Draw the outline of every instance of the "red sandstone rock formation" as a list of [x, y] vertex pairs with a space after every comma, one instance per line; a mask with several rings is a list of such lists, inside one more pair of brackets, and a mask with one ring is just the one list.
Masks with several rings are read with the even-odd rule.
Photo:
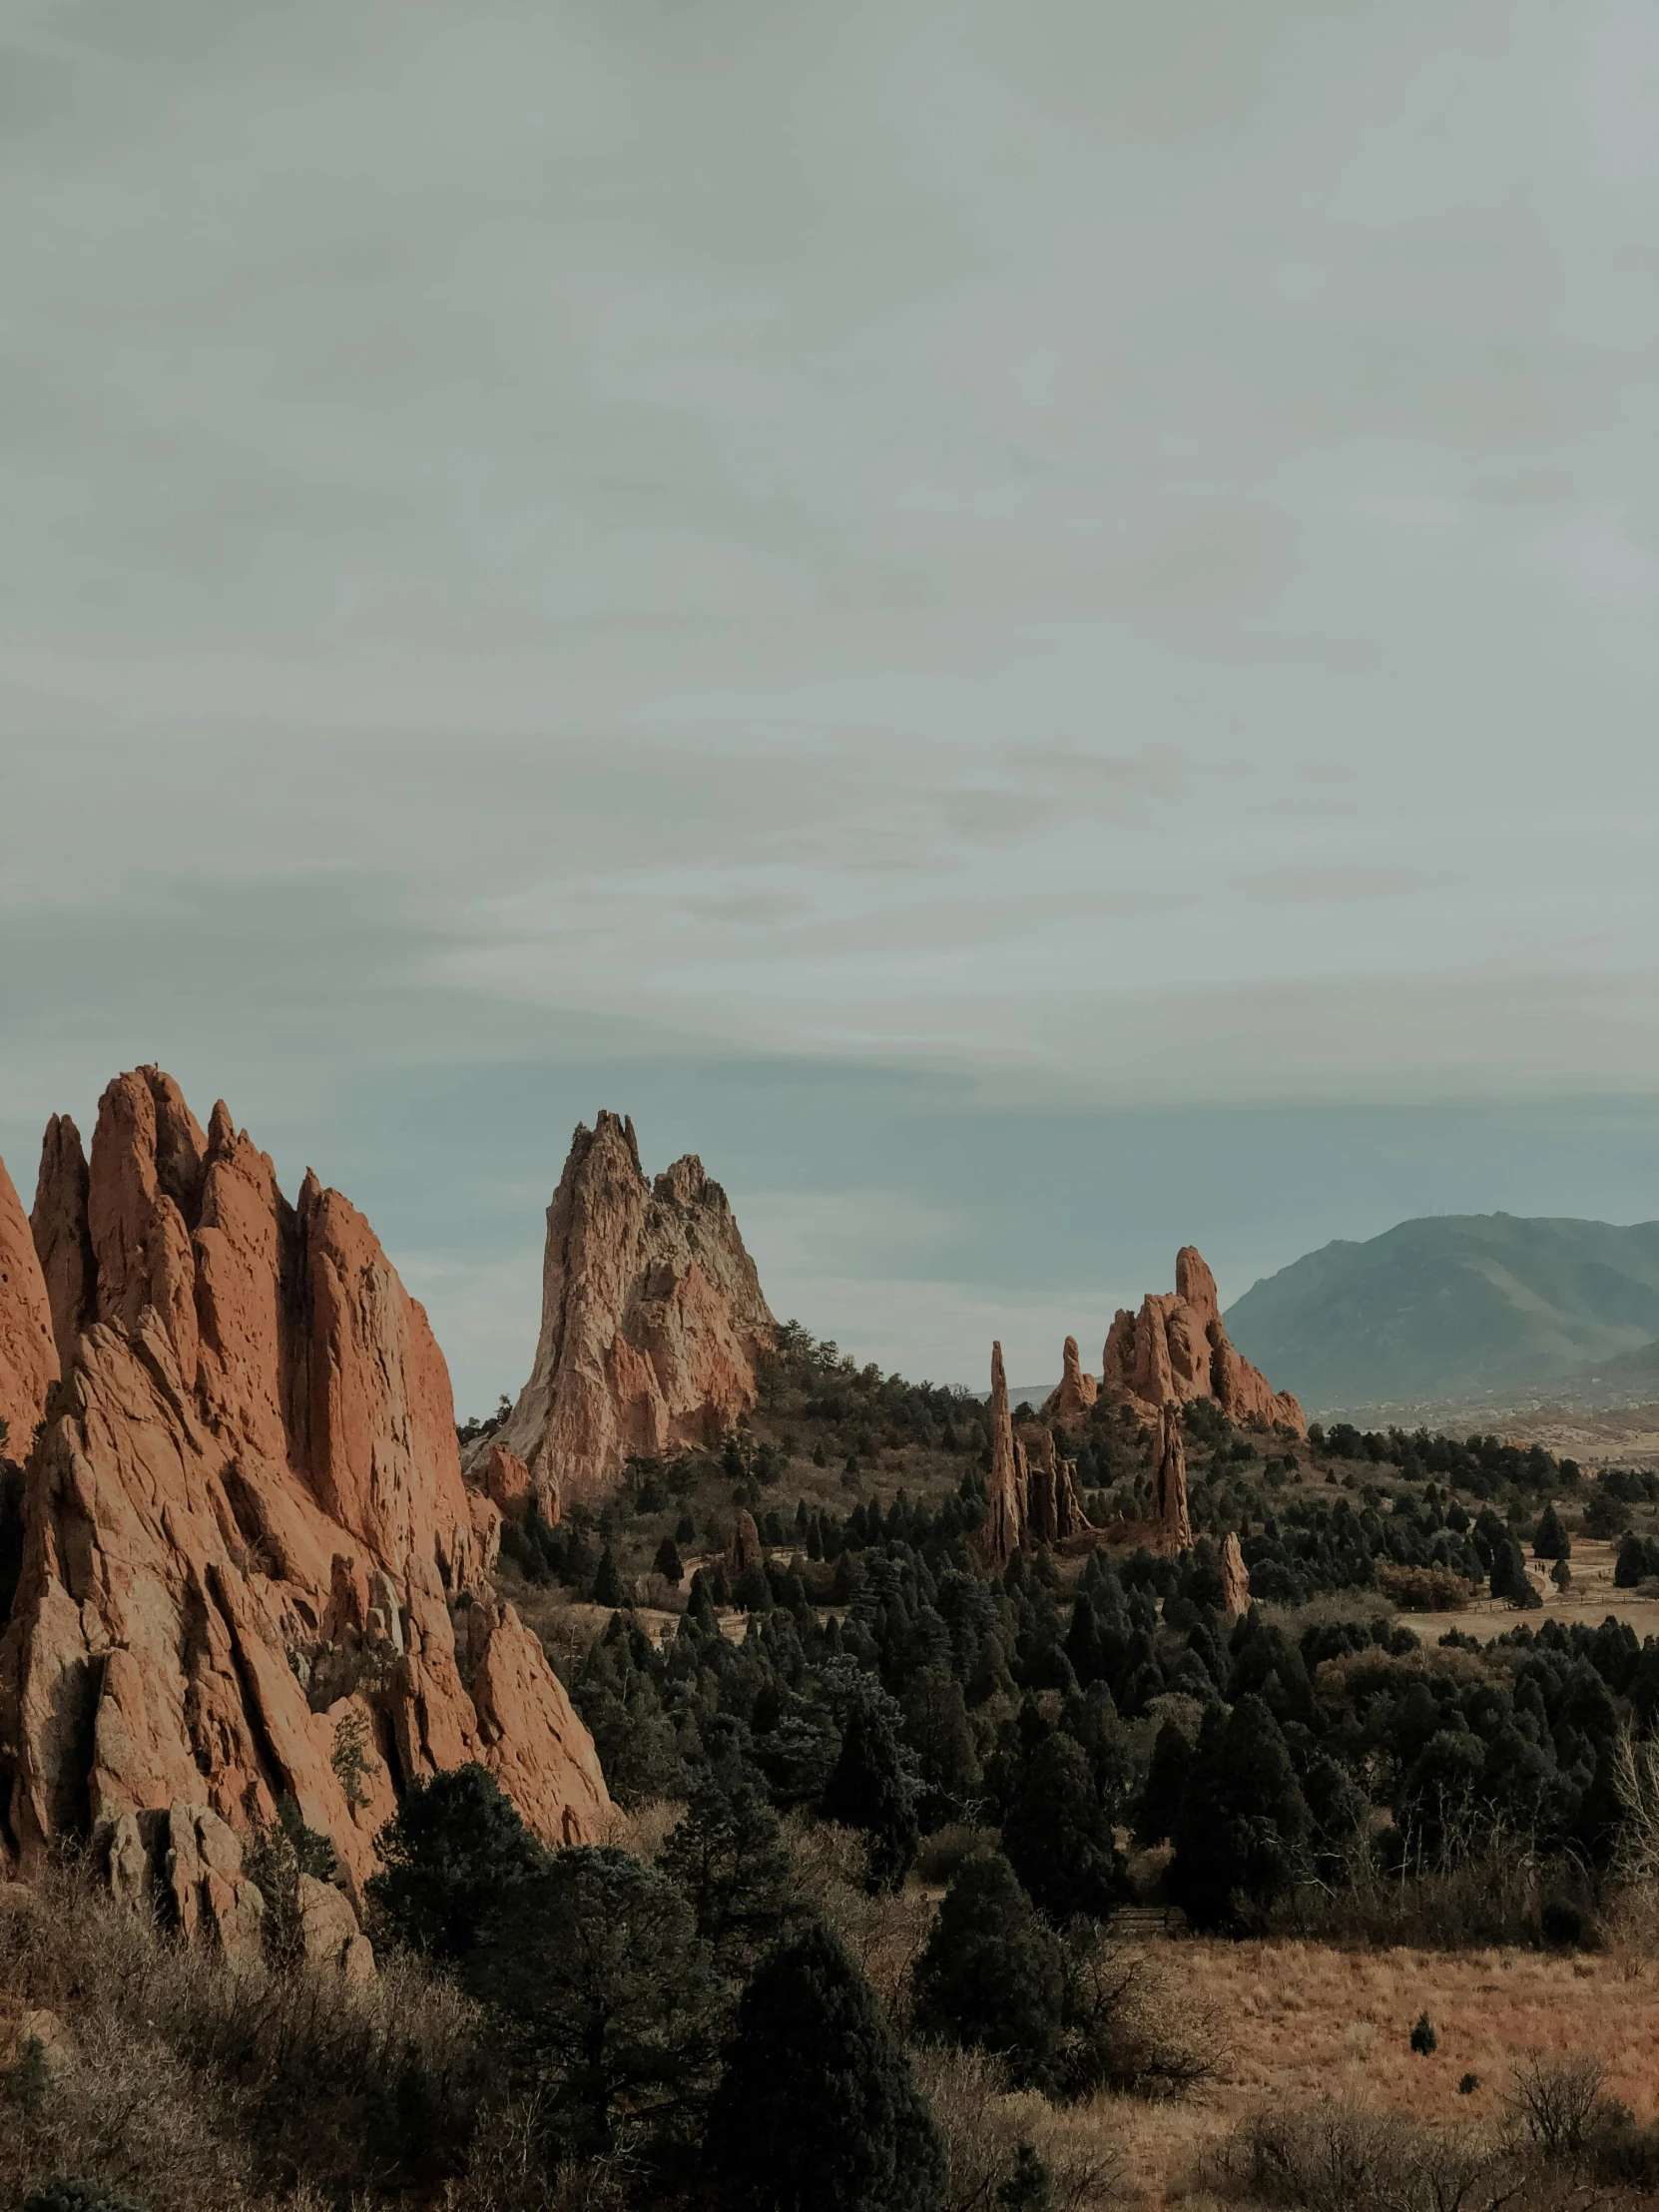
[[1072, 1462], [1057, 1455], [1051, 1430], [1041, 1421], [1015, 1429], [1010, 1412], [1001, 1344], [992, 1343], [992, 1384], [988, 1408], [992, 1461], [987, 1483], [987, 1513], [977, 1541], [989, 1561], [1000, 1566], [1024, 1543], [1057, 1544], [1079, 1533], [1084, 1526]]
[[1221, 1570], [1224, 1588], [1223, 1608], [1228, 1614], [1237, 1615], [1248, 1612], [1250, 1604], [1250, 1580], [1237, 1533], [1229, 1529], [1224, 1540], [1221, 1553]]
[[1104, 1348], [1102, 1391], [1129, 1404], [1146, 1420], [1155, 1419], [1166, 1402], [1214, 1399], [1230, 1419], [1241, 1424], [1256, 1422], [1306, 1435], [1308, 1422], [1299, 1401], [1290, 1392], [1275, 1392], [1265, 1378], [1236, 1352], [1225, 1334], [1213, 1275], [1194, 1248], [1184, 1246], [1176, 1258], [1176, 1294], [1149, 1294], [1137, 1315], [1121, 1309], [1113, 1320]]
[[733, 1523], [726, 1550], [725, 1563], [727, 1574], [734, 1582], [763, 1562], [764, 1553], [758, 1526], [752, 1514], [746, 1509], [740, 1509]]
[[1058, 1544], [1078, 1534], [1085, 1524], [1076, 1487], [1074, 1462], [1057, 1454], [1052, 1431], [1041, 1421], [1024, 1428], [1016, 1443], [1026, 1466], [1025, 1501], [1025, 1522], [1028, 1538], [1037, 1543]]
[[1085, 1417], [1096, 1401], [1099, 1387], [1094, 1377], [1082, 1371], [1077, 1340], [1068, 1336], [1064, 1344], [1062, 1381], [1043, 1405], [1040, 1417], [1046, 1422], [1057, 1422], [1064, 1426], [1073, 1425]]
[[689, 1155], [648, 1184], [631, 1123], [601, 1112], [595, 1130], [580, 1126], [548, 1212], [541, 1331], [531, 1376], [496, 1440], [525, 1461], [534, 1479], [553, 1481], [566, 1501], [595, 1499], [613, 1489], [630, 1454], [655, 1455], [718, 1435], [757, 1403], [756, 1362], [773, 1341], [775, 1326], [725, 1193]]
[[60, 1374], [49, 1301], [27, 1221], [4, 1164], [0, 1160], [0, 1416], [7, 1428], [0, 1450], [19, 1463], [26, 1459], [36, 1429], [45, 1412], [47, 1392]]
[[1190, 1520], [1183, 1430], [1179, 1407], [1171, 1400], [1163, 1406], [1159, 1417], [1153, 1491], [1153, 1510], [1155, 1530], [1161, 1547], [1171, 1553], [1191, 1549], [1193, 1538]]
[[[308, 1174], [295, 1208], [278, 1191], [271, 1163], [217, 1106], [205, 1136], [170, 1079], [147, 1068], [109, 1085], [86, 1169], [70, 1123], [48, 1130], [34, 1224], [66, 1374], [27, 1470], [23, 1575], [0, 1650], [0, 1800], [26, 1873], [57, 1837], [84, 1827], [132, 1847], [124, 1822], [196, 1807], [236, 1831], [272, 1819], [281, 1792], [331, 1841], [353, 1882], [373, 1867], [372, 1836], [395, 1805], [394, 1786], [474, 1758], [496, 1773], [531, 1827], [550, 1842], [592, 1840], [610, 1811], [595, 1752], [533, 1635], [487, 1592], [500, 1514], [461, 1480], [448, 1376], [421, 1307], [408, 1297], [365, 1221]], [[354, 1730], [374, 1749], [361, 1775], [338, 1755]], [[470, 1691], [457, 1657], [450, 1605], [464, 1607]]]

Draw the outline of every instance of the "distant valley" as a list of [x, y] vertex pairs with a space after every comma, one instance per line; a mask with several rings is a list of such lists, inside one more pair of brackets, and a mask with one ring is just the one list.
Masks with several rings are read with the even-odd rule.
[[1557, 1389], [1575, 1403], [1624, 1403], [1659, 1391], [1659, 1221], [1625, 1227], [1575, 1219], [1531, 1219], [1496, 1214], [1415, 1218], [1366, 1242], [1336, 1241], [1253, 1286], [1226, 1314], [1227, 1329], [1243, 1353], [1293, 1389], [1313, 1411], [1417, 1404]]

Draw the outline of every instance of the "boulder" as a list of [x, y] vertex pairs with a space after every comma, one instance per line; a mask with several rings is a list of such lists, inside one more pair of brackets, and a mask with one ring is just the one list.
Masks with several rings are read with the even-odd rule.
[[564, 1502], [600, 1500], [615, 1489], [630, 1455], [657, 1456], [684, 1445], [703, 1443], [736, 1423], [758, 1401], [757, 1365], [777, 1330], [725, 1194], [690, 1155], [649, 1183], [643, 1172], [632, 1123], [602, 1112], [593, 1130], [580, 1125], [547, 1215], [541, 1328], [531, 1376], [497, 1436], [475, 1443], [468, 1464], [480, 1467], [497, 1447], [523, 1460], [534, 1483], [551, 1483]]
[[375, 1978], [373, 1950], [360, 1929], [350, 1903], [338, 1888], [301, 1873], [297, 1880], [300, 1954], [305, 1964], [319, 1970], [334, 1972], [349, 1982], [361, 1982]]
[[0, 1453], [21, 1464], [27, 1457], [37, 1428], [45, 1414], [48, 1390], [61, 1374], [50, 1303], [28, 1222], [4, 1163], [0, 1160], [0, 1421], [6, 1423]]
[[[89, 1818], [126, 1869], [136, 1822], [181, 1804], [238, 1833], [272, 1820], [285, 1793], [357, 1884], [374, 1869], [373, 1837], [398, 1788], [441, 1767], [476, 1758], [496, 1775], [548, 1843], [597, 1838], [611, 1813], [592, 1748], [534, 1638], [507, 1635], [518, 1694], [481, 1711], [457, 1667], [450, 1606], [484, 1602], [500, 1511], [462, 1479], [447, 1370], [426, 1322], [360, 1214], [308, 1173], [295, 1206], [280, 1194], [271, 1162], [218, 1106], [205, 1134], [166, 1075], [144, 1068], [108, 1086], [84, 1175], [72, 1126], [60, 1118], [47, 1132], [33, 1229], [65, 1371], [27, 1472], [23, 1571], [0, 1653], [0, 1778], [25, 1872]], [[202, 1839], [218, 1836], [192, 1813], [194, 1846], [207, 1872], [181, 1876], [197, 1911], [211, 1910], [246, 1946], [248, 1909]], [[336, 1771], [340, 1719], [360, 1680], [358, 1706], [375, 1749], [372, 1790]]]

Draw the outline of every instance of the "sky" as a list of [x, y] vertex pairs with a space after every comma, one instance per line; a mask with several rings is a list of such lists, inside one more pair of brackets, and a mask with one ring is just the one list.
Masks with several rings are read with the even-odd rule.
[[308, 1162], [368, 1211], [448, 1351], [463, 1411], [519, 1385], [534, 1343], [542, 1212], [577, 1119], [632, 1112], [650, 1168], [693, 1148], [730, 1190], [775, 1307], [883, 1367], [978, 1382], [993, 1334], [1034, 1382], [1200, 1244], [1230, 1298], [1309, 1248], [1430, 1210], [1659, 1216], [1659, 3], [1161, 0], [0, 0], [0, 1148], [27, 1200], [45, 1115], [92, 1116], [116, 1069], [159, 1059], [205, 1113], [222, 1094], [293, 1185]]

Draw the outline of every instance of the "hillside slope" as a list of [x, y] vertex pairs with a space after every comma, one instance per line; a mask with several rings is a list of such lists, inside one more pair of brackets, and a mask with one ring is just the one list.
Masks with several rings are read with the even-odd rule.
[[1226, 1326], [1239, 1348], [1315, 1408], [1449, 1396], [1465, 1390], [1534, 1382], [1647, 1347], [1659, 1334], [1659, 1221], [1624, 1227], [1574, 1219], [1528, 1219], [1496, 1214], [1412, 1219], [1366, 1243], [1337, 1241], [1257, 1284], [1227, 1311]]

